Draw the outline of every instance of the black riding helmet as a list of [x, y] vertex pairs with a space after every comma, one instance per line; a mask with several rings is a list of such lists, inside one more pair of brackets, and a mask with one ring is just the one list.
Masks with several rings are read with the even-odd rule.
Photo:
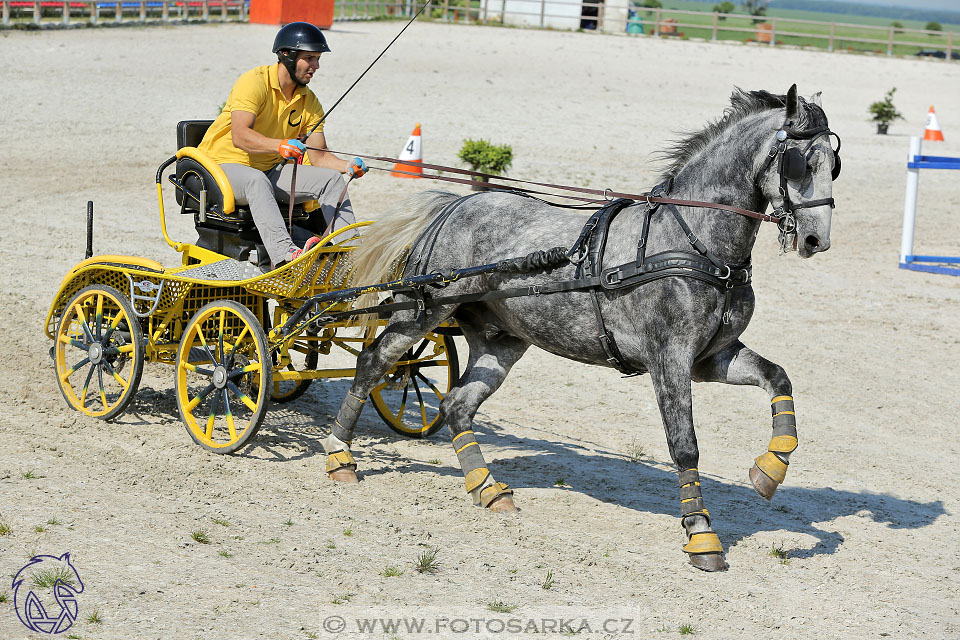
[[321, 30], [314, 25], [304, 22], [294, 22], [286, 25], [279, 30], [275, 38], [272, 51], [278, 55], [278, 59], [286, 68], [291, 77], [295, 80], [296, 52], [303, 51], [322, 53], [331, 51]]

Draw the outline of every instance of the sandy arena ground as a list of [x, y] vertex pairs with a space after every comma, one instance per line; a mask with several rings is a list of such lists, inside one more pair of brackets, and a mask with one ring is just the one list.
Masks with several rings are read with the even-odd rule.
[[[239, 73], [270, 60], [271, 26], [223, 25], [0, 33], [2, 117], [0, 333], [0, 522], [11, 530], [0, 538], [0, 572], [8, 581], [32, 555], [70, 552], [86, 586], [72, 638], [332, 638], [340, 615], [354, 632], [356, 617], [426, 615], [422, 634], [397, 631], [339, 637], [472, 637], [441, 619], [575, 618], [591, 624], [579, 637], [672, 638], [689, 624], [698, 638], [960, 638], [956, 439], [960, 371], [960, 278], [897, 270], [908, 134], [921, 134], [928, 105], [936, 105], [948, 142], [925, 147], [932, 153], [960, 156], [960, 64], [559, 32], [415, 24], [326, 123], [330, 145], [379, 154], [397, 154], [415, 122], [422, 122], [427, 161], [451, 164], [464, 137], [485, 137], [514, 145], [514, 176], [627, 190], [652, 187], [658, 171], [649, 154], [674, 136], [720, 115], [734, 86], [783, 92], [795, 81], [805, 96], [821, 90], [832, 128], [844, 138], [831, 250], [808, 261], [778, 254], [775, 229], [765, 225], [754, 250], [757, 311], [743, 341], [786, 368], [794, 383], [801, 444], [772, 506], [761, 501], [746, 482], [746, 472], [769, 438], [768, 399], [760, 389], [700, 384], [693, 389], [705, 495], [731, 567], [725, 574], [704, 574], [689, 566], [682, 552], [676, 484], [649, 378], [629, 379], [532, 350], [478, 415], [476, 432], [497, 477], [515, 486], [519, 515], [497, 516], [469, 504], [453, 450], [442, 433], [427, 441], [402, 440], [366, 410], [355, 445], [362, 483], [336, 487], [326, 478], [321, 440], [348, 385], [343, 381], [314, 386], [301, 401], [272, 410], [253, 445], [234, 456], [214, 456], [192, 443], [177, 416], [171, 368], [148, 364], [136, 404], [116, 423], [91, 420], [68, 408], [57, 389], [42, 322], [63, 274], [83, 256], [85, 202], [97, 202], [96, 252], [144, 255], [174, 266], [179, 258], [161, 239], [153, 183], [155, 168], [175, 150], [175, 124], [180, 119], [213, 117]], [[324, 58], [313, 88], [329, 106], [399, 29], [400, 23], [340, 23], [328, 34], [334, 53]], [[958, 255], [960, 188], [950, 171], [922, 174], [917, 252]], [[399, 195], [432, 186], [373, 173], [351, 188], [357, 211], [373, 219]], [[893, 85], [904, 120], [877, 136], [865, 109]], [[31, 637], [15, 616], [10, 582], [0, 583], [0, 638]], [[415, 572], [414, 561], [429, 546], [439, 548], [440, 570], [432, 575]], [[193, 241], [192, 224], [173, 213], [168, 220], [174, 238]], [[509, 615], [488, 609], [496, 601], [516, 607]], [[211, 544], [197, 544], [189, 534], [205, 529]], [[774, 546], [789, 552], [785, 563], [770, 554]]]

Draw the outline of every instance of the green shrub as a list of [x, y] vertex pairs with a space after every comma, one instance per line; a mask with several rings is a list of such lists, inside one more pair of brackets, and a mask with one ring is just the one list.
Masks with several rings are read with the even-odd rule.
[[476, 140], [465, 139], [457, 158], [470, 165], [475, 171], [492, 174], [501, 174], [511, 166], [513, 157], [512, 147], [508, 145], [494, 145], [483, 139]]
[[892, 97], [896, 90], [895, 86], [887, 92], [883, 100], [877, 101], [871, 104], [868, 108], [873, 120], [879, 124], [884, 125], [888, 124], [896, 119], [903, 119], [902, 113], [898, 112], [892, 102]]

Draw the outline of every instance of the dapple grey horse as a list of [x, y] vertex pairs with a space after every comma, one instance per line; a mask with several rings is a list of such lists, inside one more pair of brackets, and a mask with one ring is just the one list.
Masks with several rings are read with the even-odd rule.
[[[691, 407], [691, 380], [760, 386], [771, 395], [774, 432], [766, 453], [757, 458], [749, 475], [758, 493], [769, 500], [784, 478], [790, 455], [797, 445], [791, 382], [783, 369], [745, 346], [739, 339], [751, 319], [755, 296], [749, 284], [750, 256], [761, 222], [728, 209], [643, 203], [628, 205], [610, 220], [599, 268], [631, 263], [641, 248], [645, 256], [680, 257], [670, 269], [641, 284], [616, 288], [587, 288], [447, 305], [395, 312], [381, 336], [358, 357], [356, 376], [325, 444], [328, 472], [335, 481], [356, 482], [356, 464], [348, 446], [365, 398], [391, 366], [426, 333], [452, 317], [459, 323], [470, 349], [464, 374], [440, 404], [473, 502], [496, 511], [515, 511], [510, 488], [491, 474], [470, 426], [478, 407], [495, 391], [531, 344], [574, 361], [651, 375], [672, 458], [679, 472], [682, 523], [687, 541], [683, 548], [693, 565], [704, 570], [725, 570], [722, 546], [705, 508], [697, 470], [699, 454]], [[781, 243], [805, 258], [829, 249], [832, 208], [832, 180], [839, 171], [839, 156], [832, 147], [826, 116], [816, 100], [799, 99], [795, 84], [786, 95], [736, 90], [723, 116], [664, 152], [670, 160], [659, 195], [763, 212], [771, 203], [780, 217]], [[558, 208], [529, 196], [494, 191], [460, 199], [455, 194], [433, 191], [415, 195], [403, 208], [376, 222], [355, 254], [354, 284], [387, 281], [390, 268], [408, 252], [403, 274], [446, 272], [458, 267], [487, 264], [559, 245], [570, 248], [577, 240], [590, 214]], [[498, 273], [452, 282], [439, 296], [545, 285], [584, 278], [576, 259], [544, 270], [521, 273]], [[696, 277], [711, 268], [706, 255], [717, 265], [713, 279]]]

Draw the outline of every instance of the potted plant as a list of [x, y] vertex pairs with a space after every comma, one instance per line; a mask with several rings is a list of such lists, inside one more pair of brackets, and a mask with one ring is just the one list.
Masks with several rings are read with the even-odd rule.
[[892, 97], [896, 90], [895, 86], [887, 92], [883, 100], [877, 101], [871, 104], [867, 109], [872, 116], [872, 121], [877, 122], [877, 134], [887, 134], [889, 125], [894, 120], [899, 119], [903, 119], [903, 115], [896, 109], [892, 102]]
[[[475, 171], [495, 175], [500, 175], [511, 165], [513, 156], [511, 145], [495, 145], [483, 139], [476, 140], [465, 139], [463, 145], [458, 154], [458, 158], [469, 165]], [[476, 181], [487, 182], [486, 178], [477, 176]], [[474, 186], [473, 190], [482, 190], [483, 187]]]

